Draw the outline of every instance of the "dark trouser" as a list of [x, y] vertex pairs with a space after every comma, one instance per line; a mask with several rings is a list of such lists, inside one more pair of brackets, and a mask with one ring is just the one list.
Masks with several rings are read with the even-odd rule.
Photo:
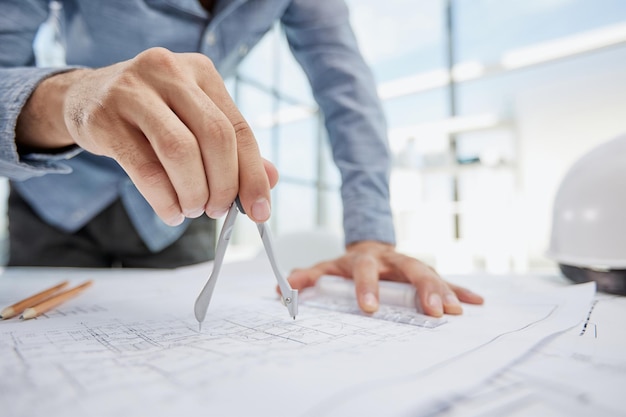
[[120, 200], [116, 201], [81, 229], [74, 233], [66, 233], [45, 223], [15, 191], [11, 189], [8, 207], [9, 229], [9, 266], [94, 267], [171, 268], [203, 262], [214, 259], [216, 232], [215, 221], [204, 216], [193, 220], [183, 235], [174, 243], [157, 253], [151, 253], [135, 230]]

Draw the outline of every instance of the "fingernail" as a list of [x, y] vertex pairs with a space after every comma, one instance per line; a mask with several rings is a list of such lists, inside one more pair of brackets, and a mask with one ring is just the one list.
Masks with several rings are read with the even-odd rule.
[[363, 295], [362, 302], [364, 308], [366, 312], [375, 312], [378, 308], [378, 301], [376, 297], [373, 293], [367, 293]]
[[199, 208], [199, 209], [185, 211], [185, 217], [191, 218], [195, 218], [199, 217], [204, 213], [204, 209], [203, 208]]
[[181, 212], [173, 217], [164, 222], [171, 226], [177, 226], [181, 224], [182, 224], [185, 219], [185, 217]]
[[439, 314], [443, 314], [443, 309], [442, 300], [439, 294], [435, 293], [433, 293], [429, 296], [428, 301], [428, 303], [431, 308], [434, 312]]
[[223, 217], [228, 211], [228, 209], [224, 209], [220, 210], [218, 209], [208, 213], [208, 216], [214, 219], [217, 219]]
[[251, 214], [254, 219], [259, 222], [263, 222], [268, 220], [270, 216], [270, 205], [268, 200], [263, 198], [256, 201], [252, 206]]

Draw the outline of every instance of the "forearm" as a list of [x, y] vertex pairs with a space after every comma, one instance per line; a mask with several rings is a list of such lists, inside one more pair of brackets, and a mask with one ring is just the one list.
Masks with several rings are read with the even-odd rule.
[[295, 56], [302, 66], [311, 83], [315, 97], [323, 111], [333, 151], [333, 155], [342, 176], [342, 198], [344, 206], [344, 224], [346, 244], [366, 240], [375, 240], [393, 244], [395, 240], [389, 198], [389, 182], [390, 156], [386, 138], [386, 125], [373, 77], [358, 49], [355, 37], [350, 27], [347, 9], [341, 0], [325, 0], [313, 3], [302, 0], [294, 0], [283, 20], [288, 40]]

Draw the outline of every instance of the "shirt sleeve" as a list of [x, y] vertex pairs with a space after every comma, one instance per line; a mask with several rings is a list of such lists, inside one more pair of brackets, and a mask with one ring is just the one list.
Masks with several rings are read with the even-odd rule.
[[34, 68], [33, 40], [40, 25], [47, 17], [48, 9], [47, 0], [9, 0], [2, 3], [3, 12], [0, 16], [0, 175], [19, 181], [49, 173], [67, 173], [72, 170], [61, 162], [79, 152], [77, 148], [65, 149], [59, 153], [22, 155], [18, 154], [15, 139], [15, 129], [20, 112], [37, 85], [46, 78], [60, 72], [66, 71], [70, 68]]
[[386, 124], [373, 77], [360, 52], [353, 32], [350, 25], [348, 9], [343, 0], [293, 0], [281, 20], [292, 52], [304, 70], [311, 84], [314, 96], [324, 115], [335, 162], [341, 172], [342, 182], [341, 191], [344, 209], [344, 227], [346, 244], [364, 240], [374, 240], [395, 244], [395, 239], [393, 222], [389, 199], [389, 188], [390, 154], [387, 139]]

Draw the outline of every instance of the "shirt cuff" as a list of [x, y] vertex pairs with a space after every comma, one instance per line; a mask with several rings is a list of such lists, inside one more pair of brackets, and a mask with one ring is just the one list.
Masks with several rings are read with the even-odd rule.
[[373, 202], [372, 200], [365, 200], [356, 199], [348, 201], [344, 201], [344, 219], [345, 245], [366, 240], [372, 240], [395, 245], [396, 241], [395, 236], [393, 219], [389, 203], [386, 201]]
[[24, 106], [40, 82], [53, 75], [81, 67], [49, 68], [22, 67], [2, 69], [0, 80], [0, 174], [10, 179], [19, 181], [51, 173], [71, 173], [71, 169], [60, 161], [73, 157], [82, 150], [76, 146], [64, 148], [48, 153], [37, 153], [19, 154], [15, 141], [15, 130], [18, 118]]

